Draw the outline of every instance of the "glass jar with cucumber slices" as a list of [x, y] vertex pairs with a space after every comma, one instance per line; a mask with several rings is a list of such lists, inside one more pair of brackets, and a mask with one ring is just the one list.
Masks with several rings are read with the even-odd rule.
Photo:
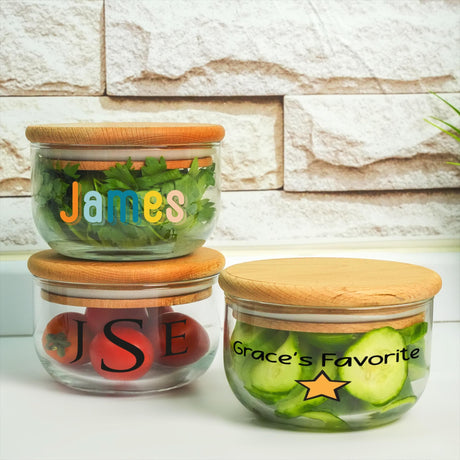
[[214, 227], [220, 207], [220, 188], [219, 155], [220, 142], [224, 136], [224, 128], [219, 125], [197, 124], [121, 123], [102, 123], [98, 124], [65, 124], [28, 126], [25, 134], [32, 144], [33, 163], [32, 168], [32, 197], [34, 221], [40, 234], [50, 246], [61, 254], [77, 258], [99, 260], [151, 260], [172, 258], [189, 254], [204, 244]]
[[433, 297], [441, 288], [441, 278], [434, 271], [415, 265], [381, 260], [333, 258], [295, 258], [247, 262], [229, 267], [220, 274], [219, 282], [226, 295], [226, 316], [224, 342], [224, 359], [227, 378], [234, 393], [243, 405], [257, 414], [274, 422], [311, 430], [334, 431], [370, 428], [394, 421], [411, 408], [421, 396], [429, 376]]

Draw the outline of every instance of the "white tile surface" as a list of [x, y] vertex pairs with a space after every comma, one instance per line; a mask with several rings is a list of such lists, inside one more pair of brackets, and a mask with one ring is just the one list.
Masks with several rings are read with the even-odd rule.
[[372, 430], [342, 433], [313, 433], [278, 429], [260, 421], [237, 401], [226, 382], [220, 353], [207, 373], [194, 383], [180, 390], [142, 397], [107, 397], [88, 395], [69, 390], [51, 380], [39, 363], [30, 337], [0, 339], [0, 458], [10, 460], [73, 460], [77, 459], [120, 460], [182, 459], [219, 460], [321, 459], [368, 460], [458, 460], [460, 453], [459, 435], [460, 431], [460, 364], [457, 353], [460, 348], [460, 323], [437, 323], [433, 329], [432, 369], [430, 379], [425, 392], [416, 406], [398, 421]]

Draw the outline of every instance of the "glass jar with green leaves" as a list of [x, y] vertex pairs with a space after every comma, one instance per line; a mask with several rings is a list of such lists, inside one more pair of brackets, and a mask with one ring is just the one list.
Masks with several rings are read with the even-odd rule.
[[124, 123], [104, 123], [100, 124], [66, 124], [29, 126], [26, 131], [27, 138], [31, 141], [33, 158], [32, 179], [33, 215], [39, 232], [52, 248], [64, 255], [78, 258], [104, 260], [147, 260], [164, 259], [186, 255], [203, 245], [215, 225], [220, 206], [219, 148], [225, 131], [221, 125], [197, 124]]

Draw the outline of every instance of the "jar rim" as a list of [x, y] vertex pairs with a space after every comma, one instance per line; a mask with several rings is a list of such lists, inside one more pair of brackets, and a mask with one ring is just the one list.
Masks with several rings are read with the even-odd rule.
[[78, 283], [67, 281], [56, 281], [35, 277], [40, 291], [40, 296], [46, 301], [62, 305], [81, 307], [118, 309], [119, 308], [141, 308], [164, 307], [194, 303], [206, 299], [212, 295], [212, 289], [218, 274], [202, 278], [182, 281], [158, 283], [132, 284], [108, 284]]
[[386, 326], [396, 329], [402, 329], [427, 320], [427, 316], [433, 303], [433, 298], [399, 305], [375, 306], [351, 308], [343, 308], [335, 306], [327, 307], [280, 305], [244, 300], [231, 297], [226, 294], [226, 301], [227, 309], [232, 311], [232, 315], [237, 320], [255, 326], [272, 329], [302, 332], [327, 333], [360, 333]]

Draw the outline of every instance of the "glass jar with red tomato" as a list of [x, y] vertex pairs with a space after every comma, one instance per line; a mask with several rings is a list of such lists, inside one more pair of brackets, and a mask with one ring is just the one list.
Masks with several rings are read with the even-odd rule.
[[218, 315], [219, 292], [214, 286], [217, 276], [225, 262], [222, 254], [210, 248], [200, 248], [192, 254], [176, 259], [128, 262], [109, 262], [78, 260], [61, 255], [53, 250], [42, 251], [31, 256], [28, 263], [29, 269], [35, 278], [35, 347], [40, 361], [51, 376], [59, 382], [79, 390], [103, 393], [142, 393], [159, 391], [183, 386], [196, 379], [208, 369], [216, 353], [220, 331]]

